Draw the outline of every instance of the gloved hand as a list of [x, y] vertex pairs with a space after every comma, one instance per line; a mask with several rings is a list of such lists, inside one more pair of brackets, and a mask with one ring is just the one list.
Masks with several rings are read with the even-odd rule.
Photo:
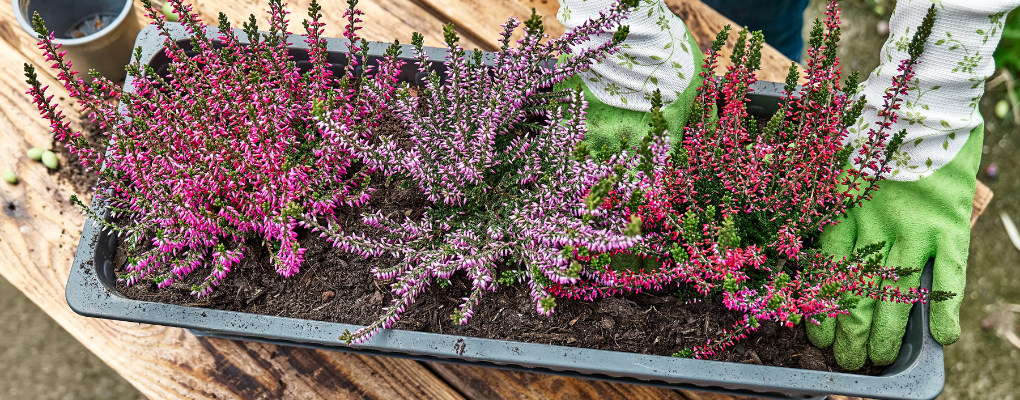
[[[665, 106], [662, 110], [671, 127], [684, 126], [700, 79], [696, 79], [702, 70], [703, 55], [681, 19], [671, 12], [662, 0], [641, 0], [621, 25], [629, 26], [629, 33], [618, 52], [590, 69], [560, 84], [557, 88], [573, 88], [579, 84], [583, 87], [588, 104], [586, 144], [593, 151], [600, 152], [604, 148], [619, 149], [621, 139], [627, 140], [631, 146], [637, 145], [648, 130], [651, 93], [659, 89]], [[568, 29], [573, 29], [612, 4], [614, 0], [562, 0], [557, 19]], [[612, 34], [604, 34], [584, 44], [591, 47], [602, 45], [611, 39]], [[683, 131], [676, 130], [675, 138]], [[575, 52], [584, 50], [576, 47]]]
[[[984, 91], [984, 81], [994, 70], [992, 54], [1000, 38], [1005, 14], [1018, 5], [1016, 0], [944, 0], [936, 3], [937, 20], [916, 70], [916, 75], [899, 113], [900, 119], [889, 132], [908, 131], [904, 144], [894, 156], [893, 170], [871, 201], [851, 211], [842, 222], [825, 230], [821, 238], [822, 250], [837, 256], [849, 255], [858, 247], [885, 241], [885, 264], [898, 267], [921, 268], [934, 256], [933, 290], [951, 291], [957, 295], [950, 300], [931, 304], [930, 328], [935, 340], [947, 346], [960, 337], [959, 310], [962, 302], [969, 245], [969, 222], [983, 138], [983, 120], [976, 107]], [[833, 345], [837, 361], [841, 367], [851, 370], [859, 369], [869, 357], [877, 365], [891, 364], [898, 355], [911, 305], [863, 298], [852, 314], [807, 325], [810, 340], [818, 347]], [[879, 105], [900, 60], [907, 58], [906, 46], [932, 2], [928, 0], [900, 0], [890, 22], [890, 35], [881, 52], [882, 63], [865, 83], [862, 91], [869, 105]], [[869, 108], [851, 131], [850, 140], [858, 144], [878, 119], [875, 106]], [[881, 282], [903, 288], [919, 286], [920, 273], [897, 281]]]

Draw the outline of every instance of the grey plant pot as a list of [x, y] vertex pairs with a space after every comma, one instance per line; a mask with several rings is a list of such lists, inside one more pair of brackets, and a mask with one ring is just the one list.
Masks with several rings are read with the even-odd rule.
[[[399, 330], [385, 330], [363, 345], [349, 348], [336, 338], [346, 330], [357, 330], [359, 326], [150, 302], [128, 299], [117, 292], [113, 261], [118, 237], [107, 234], [86, 221], [66, 289], [67, 302], [74, 311], [84, 316], [186, 328], [199, 335], [431, 361], [437, 361], [673, 388], [758, 396], [778, 399], [823, 397], [829, 394], [894, 399], [932, 399], [940, 393], [944, 383], [943, 350], [928, 331], [928, 306], [913, 306], [899, 358], [879, 376], [871, 376], [649, 355]], [[766, 82], [757, 84], [750, 97], [750, 110], [768, 116], [778, 108], [781, 84]], [[143, 60], [150, 60], [156, 66], [165, 61], [161, 54], [162, 42], [153, 26], [142, 29], [135, 44], [143, 48]], [[331, 58], [340, 59], [347, 45], [341, 39], [328, 39]], [[388, 44], [374, 43], [369, 50], [372, 55], [382, 55]], [[429, 49], [432, 59], [440, 62], [445, 54], [443, 49]], [[292, 36], [295, 51], [307, 49], [300, 36]], [[411, 65], [403, 71], [403, 79], [414, 79], [416, 69]], [[929, 287], [931, 283], [930, 261], [921, 280]], [[175, 39], [185, 39], [184, 30], [175, 26]], [[98, 215], [107, 215], [102, 205], [92, 204]], [[408, 47], [403, 54], [411, 54]]]
[[[81, 76], [89, 83], [92, 79], [87, 71], [94, 69], [109, 80], [116, 82], [125, 78], [125, 66], [131, 57], [132, 43], [141, 28], [133, 4], [133, 0], [13, 0], [12, 4], [15, 16], [20, 26], [34, 37], [37, 36], [31, 24], [32, 15], [37, 11], [45, 22], [48, 29], [55, 32], [62, 50], [67, 52], [66, 59], [72, 62], [73, 69], [81, 72]], [[86, 19], [99, 15], [107, 20], [104, 27], [86, 36], [76, 38], [72, 38], [66, 33]]]

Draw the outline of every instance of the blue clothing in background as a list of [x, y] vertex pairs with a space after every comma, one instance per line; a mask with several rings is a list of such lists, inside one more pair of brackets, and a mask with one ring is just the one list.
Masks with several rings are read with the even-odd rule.
[[792, 60], [800, 61], [804, 43], [802, 32], [804, 21], [803, 14], [810, 0], [703, 0], [703, 2], [730, 19], [752, 31], [761, 30], [767, 43]]

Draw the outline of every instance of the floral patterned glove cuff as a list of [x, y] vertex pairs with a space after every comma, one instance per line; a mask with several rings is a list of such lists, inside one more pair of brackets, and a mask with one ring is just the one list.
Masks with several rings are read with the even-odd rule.
[[[908, 131], [904, 144], [894, 156], [893, 169], [889, 178], [898, 181], [915, 181], [931, 174], [954, 159], [967, 140], [969, 133], [983, 121], [977, 107], [984, 92], [984, 82], [994, 71], [993, 53], [999, 41], [1006, 14], [1020, 3], [1016, 0], [936, 0], [937, 18], [931, 35], [916, 70], [916, 75], [899, 113], [900, 117], [892, 126], [891, 132]], [[890, 20], [890, 35], [881, 52], [882, 63], [862, 85], [861, 93], [866, 97], [868, 106], [855, 126], [850, 129], [849, 140], [859, 144], [878, 120], [877, 111], [883, 100], [883, 95], [892, 82], [892, 77], [898, 75], [897, 66], [901, 60], [907, 58], [907, 46], [917, 27], [933, 0], [900, 0]]]
[[[650, 97], [656, 88], [661, 91], [663, 103], [667, 105], [680, 98], [695, 77], [700, 67], [701, 56], [699, 50], [681, 19], [672, 13], [662, 0], [641, 0], [622, 24], [629, 26], [629, 34], [618, 52], [579, 75], [584, 84], [597, 99], [606, 105], [621, 109], [646, 112], [651, 108]], [[611, 5], [614, 0], [561, 0], [561, 5], [557, 18], [568, 29], [575, 28]], [[603, 34], [583, 44], [584, 48], [573, 49], [575, 53], [589, 47], [599, 46], [611, 40], [612, 34]]]

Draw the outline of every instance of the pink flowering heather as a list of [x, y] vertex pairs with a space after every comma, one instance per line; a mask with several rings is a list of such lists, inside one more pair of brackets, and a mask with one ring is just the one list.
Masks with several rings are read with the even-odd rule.
[[[849, 208], [864, 205], [889, 169], [889, 157], [900, 146], [904, 132], [890, 136], [889, 131], [935, 18], [932, 8], [910, 44], [910, 59], [904, 60], [879, 116], [886, 117], [873, 128], [863, 146], [855, 154], [852, 145], [845, 145], [847, 129], [860, 116], [865, 99], [855, 99], [858, 77], [852, 73], [846, 85], [840, 85], [838, 60], [839, 8], [831, 2], [824, 24], [816, 21], [807, 60], [807, 84], [797, 89], [797, 66], [791, 66], [781, 109], [762, 128], [747, 112], [745, 99], [760, 63], [761, 34], [741, 32], [732, 56], [733, 64], [721, 79], [711, 74], [728, 29], [721, 33], [706, 56], [702, 84], [682, 140], [673, 150], [665, 142], [666, 125], [657, 109], [653, 109], [652, 129], [639, 151], [648, 161], [642, 163], [644, 192], [609, 190], [601, 204], [607, 215], [639, 215], [643, 241], [626, 250], [578, 249], [575, 260], [584, 264], [579, 282], [555, 285], [548, 290], [555, 295], [586, 299], [679, 286], [704, 299], [721, 292], [725, 307], [745, 314], [729, 331], [684, 355], [702, 357], [715, 354], [759, 327], [759, 321], [770, 320], [792, 327], [807, 318], [814, 323], [821, 317], [847, 314], [856, 306], [855, 296], [868, 296], [889, 301], [912, 302], [944, 299], [953, 294], [879, 286], [878, 281], [919, 272], [915, 269], [884, 267], [881, 262], [882, 242], [866, 246], [842, 260], [821, 254], [812, 245], [823, 227], [833, 225]], [[849, 160], [861, 168], [844, 168]]]
[[[395, 298], [375, 323], [342, 337], [349, 343], [360, 343], [396, 322], [401, 314], [431, 284], [462, 270], [473, 281], [470, 293], [452, 317], [457, 324], [465, 324], [485, 292], [497, 290], [497, 264], [507, 262], [519, 268], [520, 278], [528, 282], [538, 313], [551, 314], [556, 303], [546, 289], [552, 284], [576, 282], [581, 265], [572, 260], [573, 247], [582, 247], [610, 251], [632, 247], [641, 237], [623, 228], [630, 221], [629, 216], [604, 215], [597, 206], [589, 207], [585, 201], [592, 187], [635, 166], [638, 158], [624, 152], [603, 163], [588, 158], [586, 151], [575, 151], [585, 134], [585, 102], [579, 90], [554, 91], [552, 86], [614, 52], [627, 33], [626, 27], [617, 27], [633, 4], [617, 3], [597, 18], [570, 33], [547, 41], [540, 19], [534, 15], [525, 24], [525, 36], [512, 48], [509, 38], [520, 22], [512, 18], [504, 25], [502, 45], [487, 65], [479, 51], [469, 55], [460, 47], [452, 26], [445, 27], [447, 50], [445, 77], [434, 70], [422, 47], [422, 36], [415, 34], [412, 40], [419, 70], [426, 78], [416, 97], [407, 86], [388, 105], [410, 134], [410, 143], [397, 143], [395, 138], [381, 137], [357, 150], [367, 165], [417, 185], [433, 204], [421, 219], [385, 217], [378, 212], [364, 214], [363, 222], [382, 231], [381, 237], [368, 237], [309, 220], [308, 224], [339, 247], [366, 256], [395, 255], [398, 263], [371, 271], [380, 279], [397, 279], [391, 287]], [[611, 43], [573, 55], [569, 49], [589, 36], [618, 29]], [[552, 63], [560, 55], [571, 55], [558, 65]], [[332, 121], [323, 122], [331, 130]]]
[[[245, 242], [254, 239], [272, 248], [272, 262], [278, 273], [287, 277], [299, 272], [304, 251], [297, 242], [298, 213], [330, 220], [339, 206], [363, 204], [368, 198], [367, 177], [370, 170], [351, 171], [352, 157], [335, 132], [320, 130], [312, 112], [330, 115], [330, 123], [354, 135], [370, 135], [377, 111], [373, 100], [362, 95], [363, 87], [372, 86], [374, 96], [385, 96], [395, 90], [397, 72], [392, 53], [373, 72], [356, 34], [359, 12], [350, 0], [345, 35], [350, 42], [350, 56], [341, 76], [333, 77], [326, 56], [319, 4], [313, 0], [305, 24], [312, 70], [303, 76], [288, 55], [288, 23], [282, 0], [270, 0], [270, 32], [259, 33], [253, 16], [243, 27], [249, 43], [241, 44], [224, 15], [220, 13], [218, 45], [205, 36], [206, 27], [182, 0], [170, 0], [188, 32], [195, 55], [189, 56], [170, 36], [167, 25], [148, 0], [141, 1], [164, 37], [165, 54], [170, 60], [168, 77], [162, 77], [142, 62], [140, 48], [128, 68], [133, 91], [124, 91], [92, 71], [95, 80], [89, 86], [79, 79], [36, 13], [34, 27], [43, 38], [39, 44], [61, 81], [85, 113], [108, 138], [109, 151], [104, 155], [89, 147], [79, 132], [72, 131], [45, 94], [31, 65], [25, 66], [33, 97], [59, 140], [80, 157], [85, 167], [102, 175], [93, 201], [104, 202], [113, 215], [129, 221], [124, 224], [110, 223], [79, 202], [87, 214], [104, 228], [126, 237], [129, 257], [122, 280], [131, 285], [147, 277], [164, 288], [200, 267], [210, 269], [208, 276], [191, 289], [196, 296], [207, 295], [244, 256]], [[364, 66], [363, 85], [355, 84], [356, 66]]]

